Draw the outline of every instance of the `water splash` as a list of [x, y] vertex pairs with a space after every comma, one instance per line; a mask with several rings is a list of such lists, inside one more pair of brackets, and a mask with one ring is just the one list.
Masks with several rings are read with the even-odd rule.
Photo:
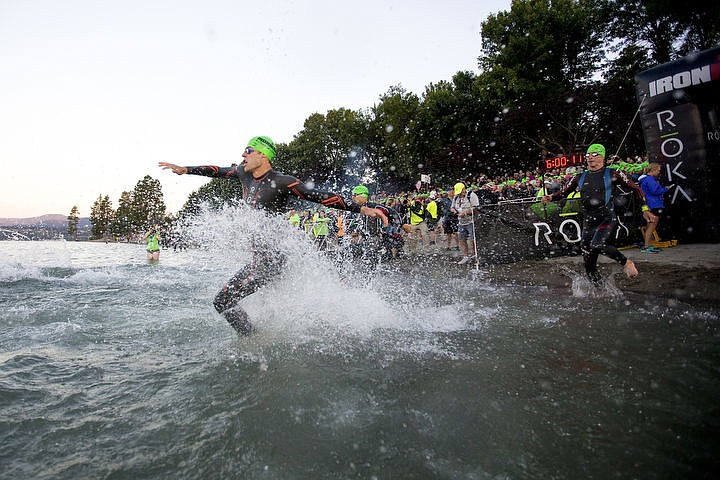
[[614, 272], [601, 279], [600, 282], [593, 282], [585, 275], [572, 270], [566, 267], [560, 267], [561, 273], [569, 277], [572, 281], [571, 288], [572, 296], [578, 298], [603, 299], [601, 298], [612, 299], [624, 298], [623, 292], [615, 285], [614, 276]]

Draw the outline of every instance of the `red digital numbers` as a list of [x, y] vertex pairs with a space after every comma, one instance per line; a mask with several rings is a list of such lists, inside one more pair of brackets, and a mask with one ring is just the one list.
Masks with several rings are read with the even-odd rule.
[[548, 159], [544, 160], [544, 165], [546, 170], [550, 170], [558, 168], [565, 168], [577, 165], [582, 165], [585, 157], [581, 154], [572, 154], [570, 155], [561, 155]]

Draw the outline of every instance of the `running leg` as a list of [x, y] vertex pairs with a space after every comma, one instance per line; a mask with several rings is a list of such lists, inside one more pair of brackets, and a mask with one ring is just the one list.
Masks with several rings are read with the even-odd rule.
[[243, 335], [247, 335], [252, 331], [252, 326], [245, 311], [237, 306], [238, 302], [243, 298], [248, 296], [255, 292], [260, 286], [253, 276], [252, 266], [248, 265], [233, 276], [216, 296], [213, 302], [216, 310], [220, 313], [237, 332]]

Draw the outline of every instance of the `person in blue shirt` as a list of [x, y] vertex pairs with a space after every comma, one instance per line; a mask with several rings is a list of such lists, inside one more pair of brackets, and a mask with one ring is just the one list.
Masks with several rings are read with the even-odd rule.
[[654, 214], [655, 218], [646, 222], [646, 226], [644, 238], [644, 245], [641, 251], [645, 253], [657, 253], [662, 251], [651, 244], [653, 234], [656, 230], [660, 219], [664, 212], [664, 194], [668, 192], [674, 185], [670, 185], [667, 187], [662, 187], [657, 179], [661, 170], [661, 165], [658, 163], [650, 163], [646, 168], [644, 174], [639, 177], [639, 184], [645, 196], [650, 211]]

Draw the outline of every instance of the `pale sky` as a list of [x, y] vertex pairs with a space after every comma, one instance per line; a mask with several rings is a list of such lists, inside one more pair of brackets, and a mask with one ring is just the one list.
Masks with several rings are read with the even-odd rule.
[[212, 164], [226, 166], [238, 161], [248, 139], [256, 135], [268, 135], [277, 142], [291, 142], [309, 115], [337, 108], [365, 109], [374, 106], [391, 85], [400, 85], [420, 96], [428, 84], [449, 79], [459, 70], [476, 72], [481, 45], [480, 24], [491, 14], [510, 9], [510, 0], [449, 0], [442, 2], [422, 0], [365, 0], [351, 3], [334, 0], [194, 1], [110, 0], [0, 0], [0, 217], [29, 217], [52, 213], [68, 215], [74, 204], [87, 217], [98, 195], [109, 195], [115, 208], [122, 191], [131, 190], [146, 174], [160, 180], [169, 212], [180, 210], [188, 194], [209, 180], [203, 177], [174, 175], [157, 167], [158, 160], [185, 165]]

